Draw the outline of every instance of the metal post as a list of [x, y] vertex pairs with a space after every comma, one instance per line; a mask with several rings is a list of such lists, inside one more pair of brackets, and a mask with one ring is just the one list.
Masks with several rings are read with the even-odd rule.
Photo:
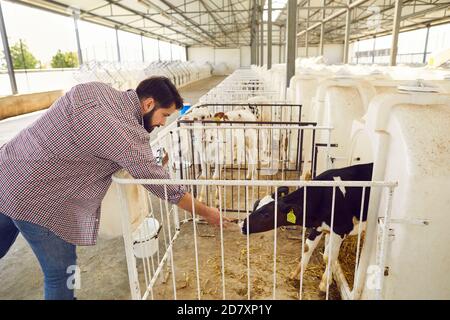
[[309, 57], [309, 33], [308, 35], [309, 22], [310, 8], [309, 10], [310, 4], [310, 0], [308, 0], [307, 5], [308, 5], [307, 14], [306, 24], [305, 41], [305, 56], [308, 57]]
[[260, 17], [261, 21], [260, 32], [261, 32], [260, 37], [260, 65], [263, 66], [264, 64], [264, 29], [263, 12], [263, 8], [264, 0], [261, 0], [260, 11]]
[[402, 8], [403, 0], [395, 0], [395, 9], [393, 26], [392, 37], [391, 53], [390, 58], [390, 65], [392, 66], [396, 66], [396, 62], [398, 49], [398, 39], [400, 24]]
[[256, 50], [257, 52], [256, 45], [256, 0], [253, 0], [253, 6], [251, 22], [251, 63], [252, 65], [256, 65]]
[[[344, 64], [348, 64], [349, 56], [348, 58], [349, 50], [349, 42], [351, 27], [351, 10], [348, 6], [347, 10], [346, 15], [345, 38], [344, 41], [344, 51], [343, 62]], [[351, 2], [351, 0], [347, 0], [347, 5], [350, 6]]]
[[376, 40], [376, 36], [374, 36], [373, 46], [372, 55], [372, 65], [375, 61], [375, 56]]
[[72, 13], [73, 14], [75, 31], [77, 46], [78, 52], [78, 56], [79, 64], [82, 65], [83, 63], [83, 59], [80, 41], [79, 31], [78, 27], [79, 11], [75, 10], [73, 10]]
[[116, 42], [117, 50], [118, 58], [118, 62], [121, 62], [120, 48], [119, 41], [118, 31], [118, 27], [116, 25], [115, 29], [116, 33]]
[[0, 3], [0, 30], [4, 51], [4, 53], [7, 65], [10, 82], [10, 83], [12, 94], [17, 94], [18, 92], [13, 65], [13, 64], [10, 52], [9, 44], [8, 42], [6, 29], [3, 16], [1, 5], [1, 0]]
[[256, 51], [255, 55], [256, 59], [256, 65], [260, 66], [259, 61], [260, 61], [259, 56], [259, 23], [257, 23], [255, 37], [255, 41]]
[[423, 64], [427, 63], [426, 62], [427, 51], [428, 45], [429, 33], [430, 29], [430, 25], [427, 25], [427, 30], [425, 42], [424, 48], [423, 59]]
[[325, 30], [324, 29], [325, 25], [323, 21], [325, 18], [325, 14], [326, 14], [325, 10], [326, 0], [322, 0], [322, 7], [323, 5], [322, 14], [322, 18], [320, 38], [320, 46], [319, 44], [320, 49], [320, 53], [318, 54], [323, 55], [324, 53], [324, 34]]
[[170, 60], [173, 61], [172, 45], [172, 43], [169, 43], [170, 51]]
[[161, 61], [160, 48], [160, 39], [157, 39], [158, 54], [158, 61]]
[[280, 25], [279, 30], [279, 63], [282, 63], [282, 28]]
[[287, 32], [287, 47], [286, 60], [287, 64], [286, 69], [286, 89], [289, 85], [290, 80], [295, 74], [295, 59], [296, 41], [297, 35], [296, 37], [297, 13], [297, 0], [288, 0], [288, 9]]
[[272, 66], [272, 0], [268, 0], [268, 32], [267, 36], [268, 38], [267, 45], [267, 69], [270, 70]]
[[188, 53], [188, 46], [185, 46], [185, 60], [188, 61], [189, 61], [189, 59], [188, 56], [189, 58]]
[[142, 58], [142, 62], [145, 62], [144, 45], [143, 44], [143, 34], [141, 34], [141, 48]]
[[359, 54], [358, 56], [359, 52], [359, 38], [357, 41], [356, 59], [356, 64], [358, 64], [359, 60], [358, 62], [359, 58]]

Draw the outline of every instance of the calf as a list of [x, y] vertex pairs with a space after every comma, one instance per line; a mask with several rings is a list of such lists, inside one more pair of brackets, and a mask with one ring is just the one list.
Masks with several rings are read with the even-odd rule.
[[[191, 155], [191, 152], [189, 150], [189, 145], [192, 149], [193, 159], [191, 159], [194, 164], [200, 164], [201, 168], [201, 172], [200, 179], [204, 179], [207, 177], [206, 156], [206, 152], [204, 144], [205, 138], [205, 130], [199, 129], [193, 129], [193, 130], [188, 127], [183, 126], [180, 130], [180, 143], [178, 143], [178, 137], [174, 135], [174, 146], [180, 145], [182, 155]], [[206, 107], [195, 107], [188, 113], [181, 118], [183, 120], [190, 120], [197, 121], [208, 120], [212, 119], [213, 115], [211, 111]], [[179, 150], [174, 150], [175, 154], [178, 155]]]
[[[285, 196], [277, 199], [277, 227], [293, 225], [301, 225], [310, 231], [306, 241], [305, 252], [297, 269], [291, 274], [291, 278], [297, 278], [302, 268], [305, 270], [311, 256], [324, 233], [331, 233], [332, 245], [330, 256], [331, 265], [337, 260], [341, 244], [346, 236], [357, 234], [358, 224], [362, 222], [361, 229], [365, 229], [370, 192], [370, 188], [366, 188], [364, 196], [364, 204], [361, 221], [360, 216], [363, 187], [336, 187], [334, 213], [333, 229], [330, 231], [333, 187], [307, 187], [306, 196], [306, 218], [303, 222], [304, 194], [304, 188], [300, 188]], [[275, 224], [275, 201], [267, 201], [256, 204], [255, 209], [241, 225], [242, 234], [264, 232], [273, 229]], [[320, 181], [371, 181], [373, 164], [369, 163], [325, 171], [314, 179]], [[325, 269], [319, 289], [325, 292], [328, 281], [328, 269]], [[328, 267], [328, 247], [325, 247], [324, 260]]]

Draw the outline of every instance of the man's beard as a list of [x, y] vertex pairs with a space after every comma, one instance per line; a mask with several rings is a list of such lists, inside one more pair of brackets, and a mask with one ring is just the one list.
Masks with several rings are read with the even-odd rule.
[[143, 115], [143, 125], [147, 132], [151, 133], [155, 128], [156, 127], [151, 125], [152, 121], [152, 117], [156, 109], [157, 108], [153, 108], [153, 110]]

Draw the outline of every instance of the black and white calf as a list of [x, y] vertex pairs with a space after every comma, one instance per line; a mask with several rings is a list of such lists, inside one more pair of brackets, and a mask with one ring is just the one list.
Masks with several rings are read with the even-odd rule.
[[[291, 274], [291, 278], [298, 278], [301, 268], [305, 270], [311, 256], [324, 233], [330, 233], [332, 246], [330, 252], [331, 265], [337, 260], [341, 244], [346, 236], [357, 234], [359, 228], [358, 224], [362, 222], [360, 229], [364, 231], [370, 194], [370, 188], [366, 188], [364, 195], [364, 200], [362, 198], [363, 187], [336, 187], [334, 207], [333, 231], [330, 230], [332, 209], [333, 187], [307, 187], [306, 196], [306, 218], [303, 222], [304, 196], [304, 188], [300, 188], [293, 192], [277, 199], [277, 227], [293, 225], [300, 225], [309, 230], [302, 259], [296, 270]], [[273, 194], [269, 200], [267, 196], [255, 204], [254, 211], [242, 222], [241, 229], [242, 234], [264, 232], [273, 229], [275, 224], [275, 204]], [[371, 181], [373, 164], [369, 163], [325, 171], [313, 180], [326, 181]], [[328, 270], [326, 268], [320, 286], [321, 291], [326, 291], [327, 281]], [[328, 267], [328, 249], [326, 246], [324, 254], [324, 259]], [[361, 201], [365, 202], [362, 212], [362, 218], [360, 222]]]

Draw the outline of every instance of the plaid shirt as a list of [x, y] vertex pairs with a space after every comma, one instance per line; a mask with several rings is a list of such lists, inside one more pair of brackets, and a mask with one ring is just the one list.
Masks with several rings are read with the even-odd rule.
[[[78, 85], [61, 97], [37, 120], [0, 148], [0, 212], [14, 219], [23, 220], [46, 227], [67, 242], [77, 245], [92, 245], [96, 243], [99, 225], [101, 202], [112, 182], [111, 175], [123, 167], [135, 178], [148, 179], [170, 179], [169, 173], [165, 169], [156, 163], [149, 144], [149, 135], [142, 125], [142, 117], [139, 99], [134, 90], [118, 91], [103, 83], [92, 82]], [[184, 186], [167, 186], [168, 201], [176, 204], [186, 192]], [[164, 199], [164, 185], [145, 185], [146, 188], [157, 196]]]

